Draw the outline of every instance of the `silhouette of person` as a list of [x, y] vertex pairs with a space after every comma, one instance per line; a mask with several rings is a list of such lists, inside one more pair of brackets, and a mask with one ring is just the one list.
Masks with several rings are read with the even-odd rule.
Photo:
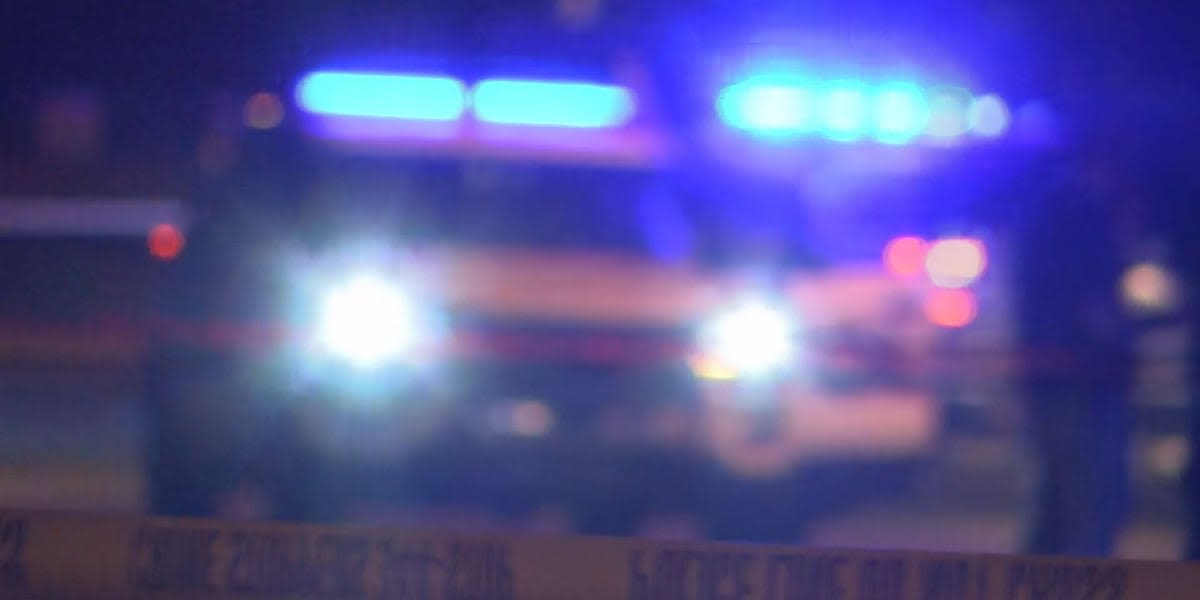
[[1017, 316], [1026, 367], [1023, 382], [1031, 447], [1038, 477], [1025, 551], [1036, 554], [1104, 556], [1112, 553], [1127, 511], [1128, 391], [1132, 380], [1131, 349], [1132, 330], [1121, 308], [1118, 284], [1125, 264], [1107, 165], [1096, 160], [1059, 157], [1042, 166], [1046, 169], [1033, 180], [1040, 191], [1031, 195], [1020, 228], [1022, 234], [1017, 251]]

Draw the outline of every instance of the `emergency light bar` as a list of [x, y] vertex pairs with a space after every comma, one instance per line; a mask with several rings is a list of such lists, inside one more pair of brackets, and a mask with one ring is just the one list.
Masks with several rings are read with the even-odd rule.
[[884, 144], [906, 144], [922, 136], [945, 140], [970, 133], [976, 136], [992, 138], [1002, 135], [1008, 125], [1007, 108], [999, 97], [992, 95], [974, 97], [967, 93], [951, 93], [957, 88], [936, 88], [928, 90], [908, 81], [895, 81], [874, 85], [858, 80], [813, 82], [796, 75], [758, 74], [729, 85], [720, 92], [715, 104], [716, 114], [727, 126], [759, 137], [790, 138], [817, 135], [836, 142], [853, 142], [868, 138]]
[[717, 109], [722, 119], [731, 126], [740, 129], [785, 136], [798, 135], [815, 126], [815, 96], [811, 88], [803, 80], [763, 78], [747, 80], [726, 88], [718, 98]]
[[309, 74], [297, 85], [296, 96], [299, 107], [310, 113], [329, 116], [418, 121], [457, 121], [472, 111], [479, 121], [493, 124], [580, 128], [618, 127], [627, 123], [636, 111], [633, 93], [623, 87], [585, 82], [502, 79], [486, 79], [471, 88], [457, 79], [441, 76], [323, 71]]
[[661, 132], [650, 124], [633, 122], [638, 109], [635, 92], [622, 86], [586, 81], [491, 78], [470, 83], [446, 76], [399, 73], [316, 71], [301, 79], [294, 92], [298, 107], [309, 114], [305, 126], [308, 133], [330, 145], [351, 152], [411, 152], [510, 157], [561, 162], [642, 166], [660, 161], [667, 147]]
[[297, 87], [296, 96], [299, 106], [310, 113], [339, 116], [434, 121], [455, 121], [462, 117], [467, 108], [467, 89], [462, 82], [451, 77], [398, 74], [331, 72], [317, 72], [304, 77]]
[[616, 127], [625, 124], [633, 116], [635, 105], [632, 94], [622, 87], [589, 83], [524, 80], [491, 79], [482, 81], [475, 86], [472, 95], [474, 113], [480, 121], [500, 124], [591, 128]]

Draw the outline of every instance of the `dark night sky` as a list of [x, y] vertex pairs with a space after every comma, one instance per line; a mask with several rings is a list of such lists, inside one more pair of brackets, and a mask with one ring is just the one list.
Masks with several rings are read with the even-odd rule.
[[[366, 51], [394, 48], [430, 47], [442, 50], [469, 50], [493, 40], [499, 45], [532, 47], [541, 39], [542, 50], [558, 49], [565, 37], [548, 33], [552, 13], [550, 0], [485, 1], [465, 0], [342, 3], [327, 0], [174, 2], [38, 2], [22, 0], [2, 8], [3, 71], [11, 81], [52, 81], [75, 78], [126, 83], [160, 77], [177, 82], [255, 82], [338, 49]], [[1186, 14], [1160, 2], [1152, 9], [1134, 8], [1134, 3], [1070, 0], [957, 2], [948, 0], [915, 1], [813, 0], [801, 3], [715, 0], [686, 3], [687, 8], [671, 8], [674, 3], [627, 0], [607, 0], [603, 34], [587, 38], [595, 44], [617, 36], [651, 45], [665, 26], [684, 24], [731, 28], [739, 24], [793, 22], [806, 28], [834, 30], [893, 29], [951, 44], [973, 39], [977, 45], [997, 41], [1028, 46], [1060, 61], [1110, 66], [1133, 61], [1140, 63], [1136, 71], [1162, 77], [1195, 57]], [[541, 29], [541, 35], [527, 35], [531, 29]]]

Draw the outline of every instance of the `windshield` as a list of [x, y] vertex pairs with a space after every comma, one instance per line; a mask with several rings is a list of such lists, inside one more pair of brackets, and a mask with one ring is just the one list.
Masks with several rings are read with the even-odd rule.
[[309, 174], [299, 171], [289, 194], [267, 187], [233, 197], [251, 235], [260, 226], [277, 232], [279, 236], [304, 236], [317, 244], [349, 238], [372, 238], [402, 244], [610, 254], [657, 262], [721, 266], [758, 259], [789, 267], [811, 267], [818, 262], [812, 227], [794, 188], [787, 186], [743, 186], [736, 188], [693, 189], [657, 171], [501, 162], [396, 158], [352, 158], [324, 155]]

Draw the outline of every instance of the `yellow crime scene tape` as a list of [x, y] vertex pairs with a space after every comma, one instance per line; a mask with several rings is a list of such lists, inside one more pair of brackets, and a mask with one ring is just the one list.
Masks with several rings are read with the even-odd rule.
[[595, 600], [1179, 600], [1200, 598], [1200, 564], [880, 551], [858, 551], [710, 543], [663, 542], [604, 538], [550, 538], [388, 531], [364, 528], [90, 516], [72, 513], [0, 512], [0, 597], [13, 600], [208, 599]]

